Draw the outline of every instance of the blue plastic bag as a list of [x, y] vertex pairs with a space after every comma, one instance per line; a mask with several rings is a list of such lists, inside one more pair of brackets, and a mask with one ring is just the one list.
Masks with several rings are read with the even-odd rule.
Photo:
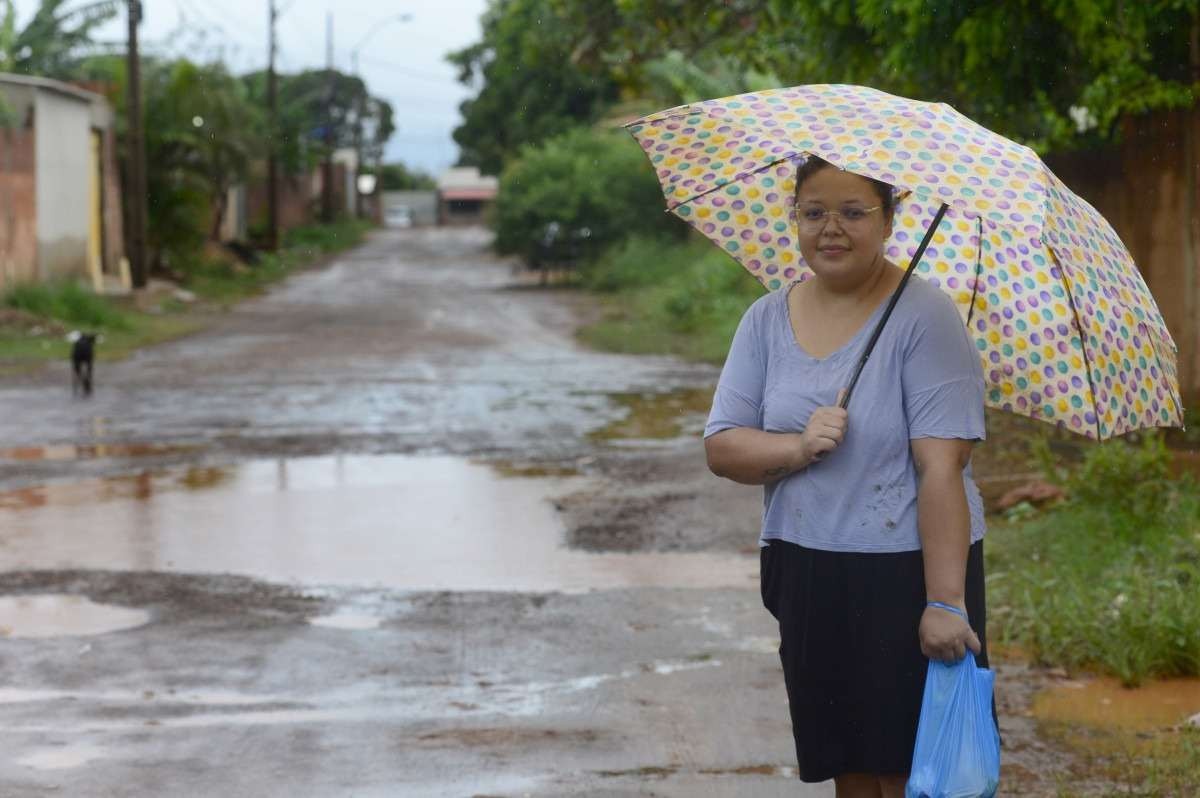
[[998, 790], [1000, 762], [1000, 739], [991, 709], [994, 679], [993, 671], [977, 667], [973, 653], [968, 650], [964, 659], [950, 666], [931, 659], [928, 668], [910, 777], [906, 786], [906, 798], [993, 798]]

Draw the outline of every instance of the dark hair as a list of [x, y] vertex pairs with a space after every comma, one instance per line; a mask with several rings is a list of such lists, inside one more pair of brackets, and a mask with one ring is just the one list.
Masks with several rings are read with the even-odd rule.
[[[798, 195], [802, 184], [810, 177], [820, 170], [827, 168], [838, 168], [833, 164], [814, 155], [810, 155], [797, 170], [794, 196]], [[880, 199], [884, 218], [891, 218], [895, 208], [895, 198], [892, 186], [887, 183], [861, 175], [857, 175], [870, 183]]]

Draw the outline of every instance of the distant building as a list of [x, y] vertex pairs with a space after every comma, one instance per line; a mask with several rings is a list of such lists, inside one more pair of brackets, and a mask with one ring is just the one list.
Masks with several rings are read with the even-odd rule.
[[388, 227], [431, 226], [438, 223], [439, 201], [437, 192], [432, 190], [412, 190], [408, 191], [381, 191], [383, 224]]
[[463, 225], [482, 224], [498, 192], [498, 179], [491, 176], [482, 176], [477, 167], [455, 167], [445, 171], [437, 178], [438, 206], [438, 223], [445, 225]]
[[128, 290], [128, 271], [124, 259], [123, 235], [113, 109], [102, 96], [59, 81], [44, 78], [0, 73], [0, 290], [19, 282], [40, 282], [69, 278], [87, 279], [98, 291]]

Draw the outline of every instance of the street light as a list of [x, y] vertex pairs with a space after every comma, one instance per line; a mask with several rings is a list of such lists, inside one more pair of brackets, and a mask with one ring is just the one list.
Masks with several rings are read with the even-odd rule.
[[405, 13], [386, 17], [375, 23], [367, 33], [351, 48], [352, 68], [354, 74], [361, 78], [359, 71], [358, 56], [359, 52], [371, 38], [383, 28], [390, 23], [405, 22], [411, 21], [414, 16], [410, 13]]
[[[362, 185], [362, 118], [365, 110], [364, 106], [366, 90], [366, 84], [361, 75], [359, 68], [359, 52], [376, 33], [390, 23], [402, 23], [410, 21], [414, 17], [410, 12], [386, 17], [371, 26], [370, 30], [351, 48], [351, 57], [353, 74], [362, 82], [364, 90], [364, 96], [360, 96], [355, 123], [356, 184]], [[372, 193], [356, 190], [355, 197], [355, 214], [357, 218], [361, 218], [363, 214], [362, 203], [362, 193]]]

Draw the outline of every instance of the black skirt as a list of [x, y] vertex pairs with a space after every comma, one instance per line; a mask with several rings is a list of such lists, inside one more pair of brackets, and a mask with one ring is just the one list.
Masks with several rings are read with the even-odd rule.
[[[926, 605], [922, 551], [874, 554], [821, 551], [776, 539], [760, 550], [762, 601], [779, 623], [781, 643], [779, 650], [790, 708], [800, 779], [815, 783], [848, 773], [902, 775], [910, 770], [928, 660], [920, 651], [918, 627]], [[970, 546], [966, 576], [966, 603], [971, 625], [984, 647], [976, 659], [980, 667], [988, 667], [982, 541]]]

